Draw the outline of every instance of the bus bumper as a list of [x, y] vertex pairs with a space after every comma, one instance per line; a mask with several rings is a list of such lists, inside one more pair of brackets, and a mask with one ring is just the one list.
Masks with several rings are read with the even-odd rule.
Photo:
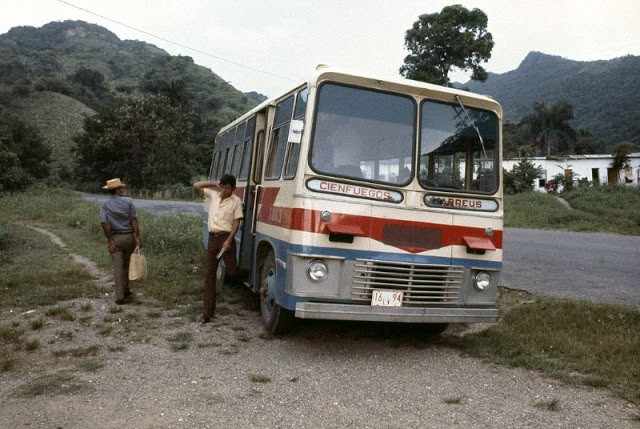
[[388, 307], [310, 302], [300, 302], [296, 304], [295, 313], [296, 318], [309, 319], [342, 320], [361, 321], [407, 323], [495, 323], [498, 319], [499, 313], [498, 309], [493, 307], [485, 308], [427, 308], [405, 307]]

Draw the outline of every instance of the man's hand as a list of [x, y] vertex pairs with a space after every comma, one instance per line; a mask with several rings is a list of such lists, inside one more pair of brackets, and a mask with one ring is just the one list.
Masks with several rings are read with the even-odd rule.
[[204, 195], [204, 189], [207, 188], [212, 188], [217, 191], [220, 191], [220, 186], [218, 182], [204, 181], [193, 182], [193, 186], [200, 195]]
[[118, 248], [113, 241], [112, 237], [111, 239], [110, 237], [107, 242], [108, 248], [109, 253], [113, 254], [114, 253], [118, 250]]

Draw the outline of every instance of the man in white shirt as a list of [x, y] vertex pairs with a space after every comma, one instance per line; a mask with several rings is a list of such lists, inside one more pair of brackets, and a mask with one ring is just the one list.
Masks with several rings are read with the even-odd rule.
[[239, 272], [236, 259], [236, 251], [235, 236], [239, 228], [243, 216], [241, 199], [233, 193], [236, 187], [236, 180], [234, 176], [228, 174], [221, 177], [219, 182], [202, 181], [192, 184], [198, 193], [206, 198], [206, 203], [208, 207], [208, 227], [209, 235], [205, 263], [205, 284], [203, 300], [203, 314], [202, 323], [207, 323], [214, 317], [216, 288], [216, 274], [219, 262], [218, 255], [222, 252], [221, 258], [225, 264], [226, 274], [231, 277], [237, 277]]

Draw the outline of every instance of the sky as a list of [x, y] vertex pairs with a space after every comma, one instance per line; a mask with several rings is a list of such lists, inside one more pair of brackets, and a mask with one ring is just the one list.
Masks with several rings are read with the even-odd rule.
[[[191, 56], [196, 63], [209, 69], [242, 92], [256, 91], [272, 98], [300, 83], [320, 63], [383, 77], [399, 77], [399, 69], [408, 53], [404, 48], [404, 34], [421, 15], [440, 12], [445, 5], [460, 4], [468, 9], [479, 8], [488, 15], [488, 28], [495, 42], [490, 61], [482, 65], [490, 72], [503, 73], [516, 69], [529, 52], [536, 51], [578, 61], [606, 60], [627, 55], [640, 55], [640, 0], [634, 0], [360, 0], [29, 0], [0, 0], [0, 35], [17, 26], [39, 27], [52, 21], [81, 20], [105, 27], [123, 40], [139, 40], [158, 46], [172, 55]], [[454, 81], [467, 82], [469, 74], [456, 72], [449, 76]]]

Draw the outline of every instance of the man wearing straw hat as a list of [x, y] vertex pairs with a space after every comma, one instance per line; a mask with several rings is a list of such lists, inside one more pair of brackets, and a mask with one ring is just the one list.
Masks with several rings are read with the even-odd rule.
[[110, 253], [115, 283], [116, 304], [121, 305], [125, 303], [125, 299], [132, 294], [128, 286], [128, 274], [130, 257], [136, 247], [141, 245], [139, 226], [136, 209], [132, 199], [124, 196], [125, 185], [118, 177], [107, 181], [103, 189], [108, 191], [113, 197], [101, 203], [99, 216], [103, 231], [107, 239], [107, 246]]

